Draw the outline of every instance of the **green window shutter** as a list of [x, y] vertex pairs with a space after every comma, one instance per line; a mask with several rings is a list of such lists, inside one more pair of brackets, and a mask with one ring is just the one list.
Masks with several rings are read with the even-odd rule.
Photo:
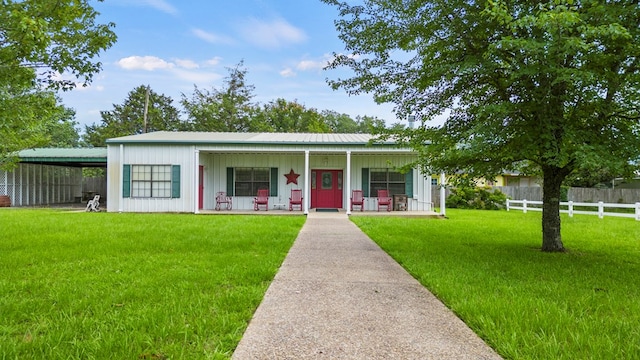
[[271, 168], [270, 192], [270, 196], [278, 196], [278, 168]]
[[362, 168], [362, 185], [363, 197], [369, 197], [369, 168]]
[[228, 196], [234, 196], [234, 168], [230, 167], [227, 167], [227, 191], [226, 191]]
[[123, 198], [129, 198], [131, 195], [131, 165], [127, 164], [125, 164], [122, 169], [123, 173], [123, 182], [122, 186], [123, 190], [122, 195]]
[[172, 165], [172, 174], [171, 178], [172, 186], [172, 193], [171, 197], [174, 198], [180, 198], [180, 165]]
[[413, 169], [409, 170], [405, 175], [405, 193], [409, 198], [413, 197]]

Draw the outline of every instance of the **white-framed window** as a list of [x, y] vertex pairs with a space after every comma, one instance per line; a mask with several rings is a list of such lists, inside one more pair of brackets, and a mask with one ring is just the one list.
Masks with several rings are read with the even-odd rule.
[[390, 195], [401, 194], [405, 194], [406, 190], [406, 175], [391, 169], [376, 169], [372, 168], [370, 171], [370, 192], [371, 196], [377, 196], [377, 190], [388, 190]]
[[131, 197], [158, 198], [172, 198], [172, 165], [131, 165]]
[[270, 189], [270, 182], [271, 172], [270, 168], [235, 168], [234, 181], [234, 192], [235, 196], [256, 196], [258, 189]]

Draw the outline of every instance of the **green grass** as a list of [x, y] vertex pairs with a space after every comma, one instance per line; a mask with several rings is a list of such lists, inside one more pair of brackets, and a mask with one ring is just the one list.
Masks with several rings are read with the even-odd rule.
[[632, 219], [614, 218], [600, 219], [594, 216], [578, 215], [572, 218], [562, 217], [563, 242], [569, 251], [565, 253], [542, 253], [539, 249], [541, 245], [541, 213], [493, 211], [448, 210], [448, 220], [365, 217], [352, 217], [353, 221], [414, 276], [437, 296], [506, 359], [640, 359], [640, 223]]
[[303, 224], [305, 217], [209, 216], [157, 214], [72, 213], [52, 210], [28, 210], [6, 209], [0, 212], [0, 359], [207, 359], [227, 358], [232, 354], [256, 308]]

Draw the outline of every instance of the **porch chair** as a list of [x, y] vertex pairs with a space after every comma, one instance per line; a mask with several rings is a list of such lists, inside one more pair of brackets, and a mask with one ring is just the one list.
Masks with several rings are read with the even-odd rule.
[[352, 190], [351, 203], [351, 211], [353, 211], [353, 207], [356, 206], [360, 206], [360, 210], [362, 213], [364, 206], [363, 190]]
[[254, 199], [254, 210], [258, 212], [260, 204], [265, 206], [265, 211], [268, 211], [269, 189], [259, 189], [257, 193], [257, 195]]
[[386, 206], [387, 207], [387, 211], [391, 211], [392, 207], [392, 199], [389, 195], [388, 190], [378, 190], [377, 203], [378, 203], [377, 210], [380, 211], [380, 207], [382, 206]]
[[215, 202], [216, 200], [215, 210], [221, 210], [223, 203], [226, 208], [226, 210], [231, 210], [232, 208], [232, 197], [228, 196], [227, 196], [226, 192], [222, 191], [223, 192], [218, 192], [216, 193]]
[[86, 207], [85, 211], [90, 212], [99, 212], [100, 210], [99, 205], [100, 195], [98, 194], [96, 194], [93, 199], [89, 200]]
[[291, 192], [291, 196], [289, 199], [289, 211], [292, 211], [294, 206], [298, 206], [300, 207], [300, 211], [302, 211], [302, 201], [303, 199], [302, 194], [302, 190], [300, 189], [292, 189]]

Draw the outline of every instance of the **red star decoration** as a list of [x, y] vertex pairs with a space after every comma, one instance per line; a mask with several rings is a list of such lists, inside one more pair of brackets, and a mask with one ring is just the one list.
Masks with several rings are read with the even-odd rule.
[[289, 173], [284, 175], [287, 179], [286, 183], [287, 185], [291, 183], [298, 184], [297, 180], [300, 175], [301, 174], [296, 174], [292, 168]]

